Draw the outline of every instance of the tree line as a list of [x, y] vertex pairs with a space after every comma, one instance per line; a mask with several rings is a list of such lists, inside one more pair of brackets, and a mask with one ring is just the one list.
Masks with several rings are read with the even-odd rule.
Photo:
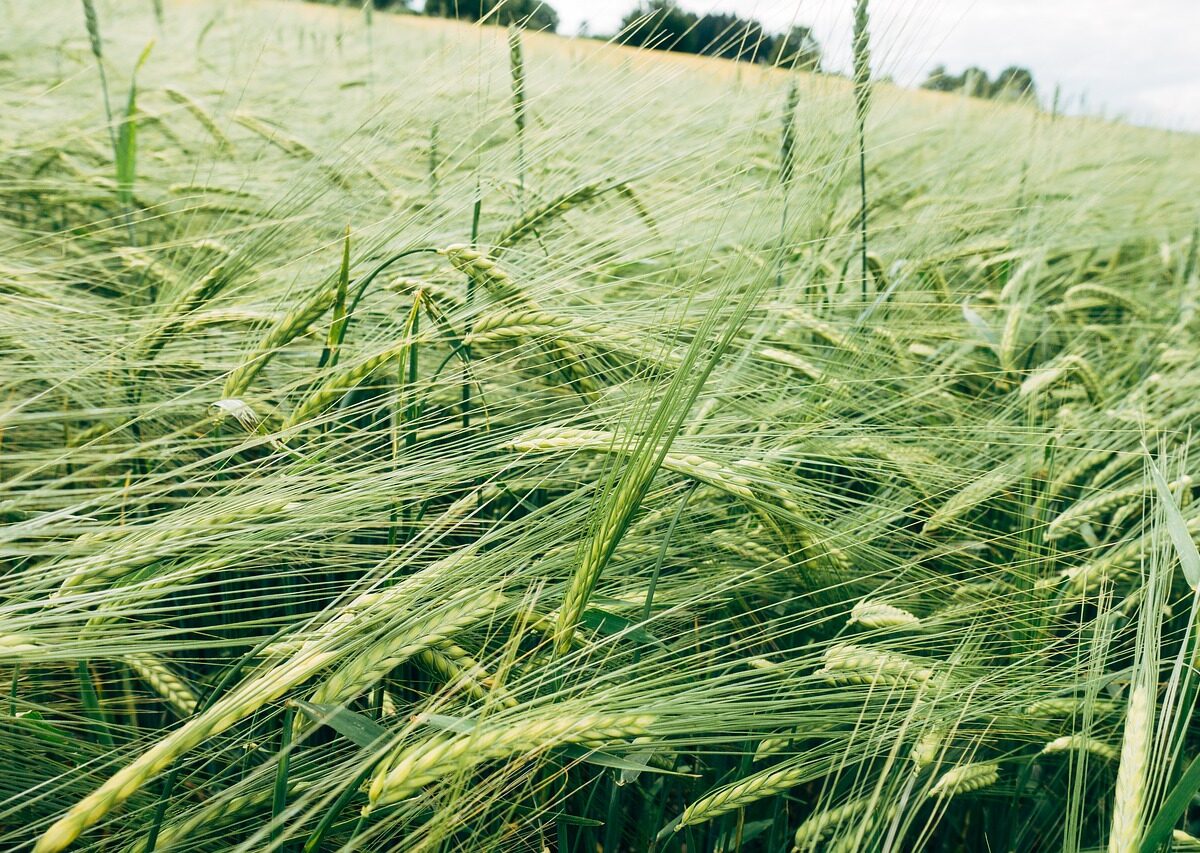
[[[809, 27], [795, 24], [786, 33], [770, 32], [759, 21], [731, 13], [698, 14], [685, 10], [674, 0], [642, 0], [623, 17], [620, 31], [611, 39], [626, 45], [760, 63], [815, 72], [823, 72], [821, 45]], [[505, 25], [519, 25], [527, 29], [557, 31], [560, 17], [551, 5], [543, 0], [425, 0], [420, 14]], [[943, 66], [936, 66], [921, 87], [934, 91], [960, 92], [973, 97], [1011, 100], [1037, 98], [1034, 77], [1029, 70], [1015, 65], [1003, 70], [993, 79], [981, 68], [969, 67], [960, 74], [953, 74]], [[413, 0], [315, 0], [340, 5], [362, 2], [382, 11], [413, 12]]]
[[922, 88], [930, 90], [948, 92], [960, 92], [972, 97], [988, 99], [1009, 100], [1036, 99], [1036, 87], [1032, 73], [1026, 68], [1011, 66], [1003, 70], [992, 80], [984, 69], [972, 66], [957, 75], [950, 73], [944, 66], [940, 65], [931, 70]]

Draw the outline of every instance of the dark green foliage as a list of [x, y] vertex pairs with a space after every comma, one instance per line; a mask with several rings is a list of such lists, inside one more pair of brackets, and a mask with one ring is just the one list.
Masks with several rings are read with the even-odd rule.
[[971, 66], [958, 75], [950, 73], [944, 66], [940, 65], [932, 69], [922, 87], [929, 90], [949, 92], [962, 92], [972, 97], [1009, 100], [1036, 99], [1036, 87], [1032, 72], [1023, 67], [1011, 66], [1001, 71], [993, 81], [984, 69]]
[[774, 37], [771, 52], [768, 61], [773, 65], [807, 71], [820, 71], [822, 56], [821, 47], [810, 27], [799, 25], [793, 25], [788, 32]]
[[698, 15], [680, 8], [673, 0], [646, 0], [624, 16], [618, 41], [630, 45], [744, 61], [756, 62], [813, 71], [821, 70], [821, 47], [809, 27], [796, 25], [785, 34], [770, 34], [758, 20], [729, 13], [714, 13]]
[[[361, 5], [365, 7], [371, 7], [376, 10], [382, 11], [399, 12], [412, 12], [410, 0], [367, 0], [363, 3], [356, 2], [355, 5]], [[349, 5], [346, 0], [310, 0], [314, 2], [324, 3], [328, 5]]]
[[560, 19], [552, 6], [540, 0], [427, 0], [424, 7], [424, 14], [433, 16], [454, 18], [500, 25], [518, 24], [527, 29], [556, 31]]

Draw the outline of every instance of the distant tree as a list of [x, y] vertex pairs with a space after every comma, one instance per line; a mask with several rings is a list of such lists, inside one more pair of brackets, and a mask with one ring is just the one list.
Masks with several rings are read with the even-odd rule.
[[642, 0], [622, 19], [622, 28], [616, 40], [625, 44], [746, 61], [775, 64], [809, 70], [820, 70], [821, 48], [809, 27], [793, 26], [786, 34], [775, 35], [767, 32], [759, 21], [729, 13], [715, 13], [698, 16], [679, 7], [674, 0]]
[[950, 92], [962, 92], [973, 97], [1007, 100], [1018, 100], [1036, 97], [1036, 89], [1032, 72], [1023, 67], [1011, 66], [1005, 69], [993, 80], [989, 80], [986, 70], [976, 67], [968, 67], [960, 76], [949, 73], [944, 66], [940, 65], [932, 69], [921, 87], [930, 90]]
[[992, 89], [989, 77], [984, 69], [972, 66], [965, 69], [962, 76], [961, 91], [970, 97], [983, 98], [990, 98]]
[[693, 29], [697, 22], [696, 16], [679, 8], [672, 0], [650, 0], [641, 3], [623, 17], [619, 41], [626, 44], [693, 53], [699, 52], [696, 38]]
[[738, 60], [765, 61], [771, 40], [759, 22], [752, 19], [743, 19], [735, 14], [705, 14], [697, 20], [692, 30], [693, 41], [697, 46], [697, 52], [706, 55]]
[[1001, 71], [992, 84], [991, 97], [1009, 100], [1036, 99], [1036, 88], [1032, 72], [1026, 68], [1015, 66], [1011, 66]]
[[807, 26], [793, 25], [788, 32], [773, 38], [767, 61], [776, 66], [816, 72], [821, 70], [822, 50], [811, 29]]
[[362, 8], [369, 5], [376, 10], [396, 12], [411, 12], [411, 0], [312, 0], [312, 2], [355, 8]]
[[959, 90], [962, 86], [962, 77], [948, 72], [944, 65], [937, 65], [929, 73], [926, 80], [921, 84], [921, 88], [935, 91], [952, 92]]
[[553, 7], [541, 0], [426, 0], [423, 12], [427, 15], [463, 19], [471, 21], [484, 20], [488, 23], [501, 25], [520, 24], [528, 29], [556, 31], [559, 23], [559, 17]]

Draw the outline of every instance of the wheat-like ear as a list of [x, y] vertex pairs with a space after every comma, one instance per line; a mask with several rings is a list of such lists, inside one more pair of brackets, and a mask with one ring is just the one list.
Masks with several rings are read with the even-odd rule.
[[830, 647], [823, 657], [824, 667], [815, 674], [833, 683], [856, 683], [914, 687], [935, 682], [937, 676], [934, 669], [914, 659], [902, 655], [861, 646], [843, 644]]
[[139, 654], [123, 657], [124, 662], [144, 681], [163, 697], [180, 716], [185, 717], [189, 716], [196, 710], [198, 699], [193, 689], [161, 660], [154, 656], [146, 654]]
[[921, 627], [921, 620], [913, 614], [903, 609], [881, 601], [861, 600], [854, 605], [851, 613], [850, 624], [858, 624], [871, 629], [915, 629]]
[[1149, 767], [1154, 718], [1151, 689], [1144, 678], [1131, 686], [1114, 796], [1113, 816], [1108, 848], [1109, 853], [1129, 853], [1138, 849], [1144, 819], [1146, 780]]
[[513, 99], [513, 111], [518, 150], [518, 184], [519, 202], [523, 208], [524, 204], [526, 175], [525, 148], [526, 116], [526, 89], [525, 68], [520, 29], [514, 26], [509, 28], [508, 35], [510, 54], [510, 69]]
[[[1074, 504], [1050, 522], [1046, 529], [1044, 536], [1047, 541], [1059, 540], [1077, 531], [1083, 524], [1094, 521], [1102, 516], [1140, 499], [1148, 493], [1148, 484], [1139, 482], [1123, 488], [1104, 492]], [[1190, 488], [1193, 480], [1186, 475], [1168, 485], [1175, 492]]]
[[561, 716], [550, 719], [517, 720], [508, 725], [490, 725], [464, 734], [439, 736], [400, 751], [380, 767], [369, 788], [370, 808], [376, 808], [403, 800], [439, 778], [468, 770], [482, 762], [544, 751], [555, 746], [571, 744], [600, 745], [644, 735], [656, 719], [653, 715], [616, 715], [590, 714], [579, 716]]
[[101, 91], [111, 145], [115, 151], [117, 147], [117, 143], [103, 53], [103, 42], [100, 31], [99, 20], [94, 0], [82, 0], [82, 5], [85, 21], [85, 27], [88, 35], [90, 48], [96, 62], [101, 84]]
[[327, 678], [313, 695], [312, 702], [324, 704], [336, 704], [344, 702], [370, 688], [402, 662], [419, 653], [440, 644], [463, 629], [496, 612], [506, 600], [499, 592], [490, 591], [482, 594], [466, 594], [450, 604], [444, 610], [420, 625], [385, 638], [365, 650]]
[[996, 783], [999, 777], [999, 768], [997, 764], [984, 762], [960, 765], [952, 768], [940, 776], [930, 790], [930, 796], [948, 799], [955, 796], [971, 792]]
[[177, 88], [168, 86], [163, 89], [164, 93], [173, 101], [186, 109], [192, 116], [209, 134], [217, 145], [218, 149], [228, 154], [233, 152], [233, 144], [205, 108], [191, 96]]
[[246, 360], [227, 377], [222, 392], [222, 398], [239, 398], [277, 350], [304, 332], [334, 304], [337, 291], [332, 287], [321, 287], [303, 303], [280, 319], [264, 337]]
[[868, 206], [866, 152], [866, 122], [870, 107], [871, 80], [868, 0], [856, 0], [853, 29], [853, 83], [859, 167], [860, 203], [859, 222], [860, 226], [862, 299], [865, 304], [869, 271], [868, 248]]
[[842, 824], [861, 816], [869, 809], [871, 802], [869, 797], [850, 801], [838, 806], [820, 811], [810, 816], [798, 827], [793, 839], [793, 851], [800, 853], [816, 849], [814, 846], [825, 836]]
[[1049, 742], [1042, 748], [1041, 753], [1045, 755], [1066, 752], [1087, 752], [1109, 761], [1116, 761], [1119, 757], [1119, 752], [1115, 747], [1086, 735], [1076, 734], [1062, 736]]

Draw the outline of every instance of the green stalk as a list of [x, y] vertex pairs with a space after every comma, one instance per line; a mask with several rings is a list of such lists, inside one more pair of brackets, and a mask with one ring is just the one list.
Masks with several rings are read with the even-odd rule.
[[272, 828], [270, 832], [271, 843], [277, 842], [282, 834], [282, 827], [275, 825], [286, 806], [288, 780], [291, 752], [291, 743], [293, 728], [294, 707], [290, 704], [285, 707], [282, 721], [280, 750], [273, 791], [272, 806]]
[[105, 715], [100, 705], [99, 698], [86, 661], [80, 660], [77, 664], [77, 673], [80, 686], [81, 701], [86, 715], [92, 719], [94, 723], [92, 729], [98, 742], [110, 750], [114, 748], [114, 744]]

